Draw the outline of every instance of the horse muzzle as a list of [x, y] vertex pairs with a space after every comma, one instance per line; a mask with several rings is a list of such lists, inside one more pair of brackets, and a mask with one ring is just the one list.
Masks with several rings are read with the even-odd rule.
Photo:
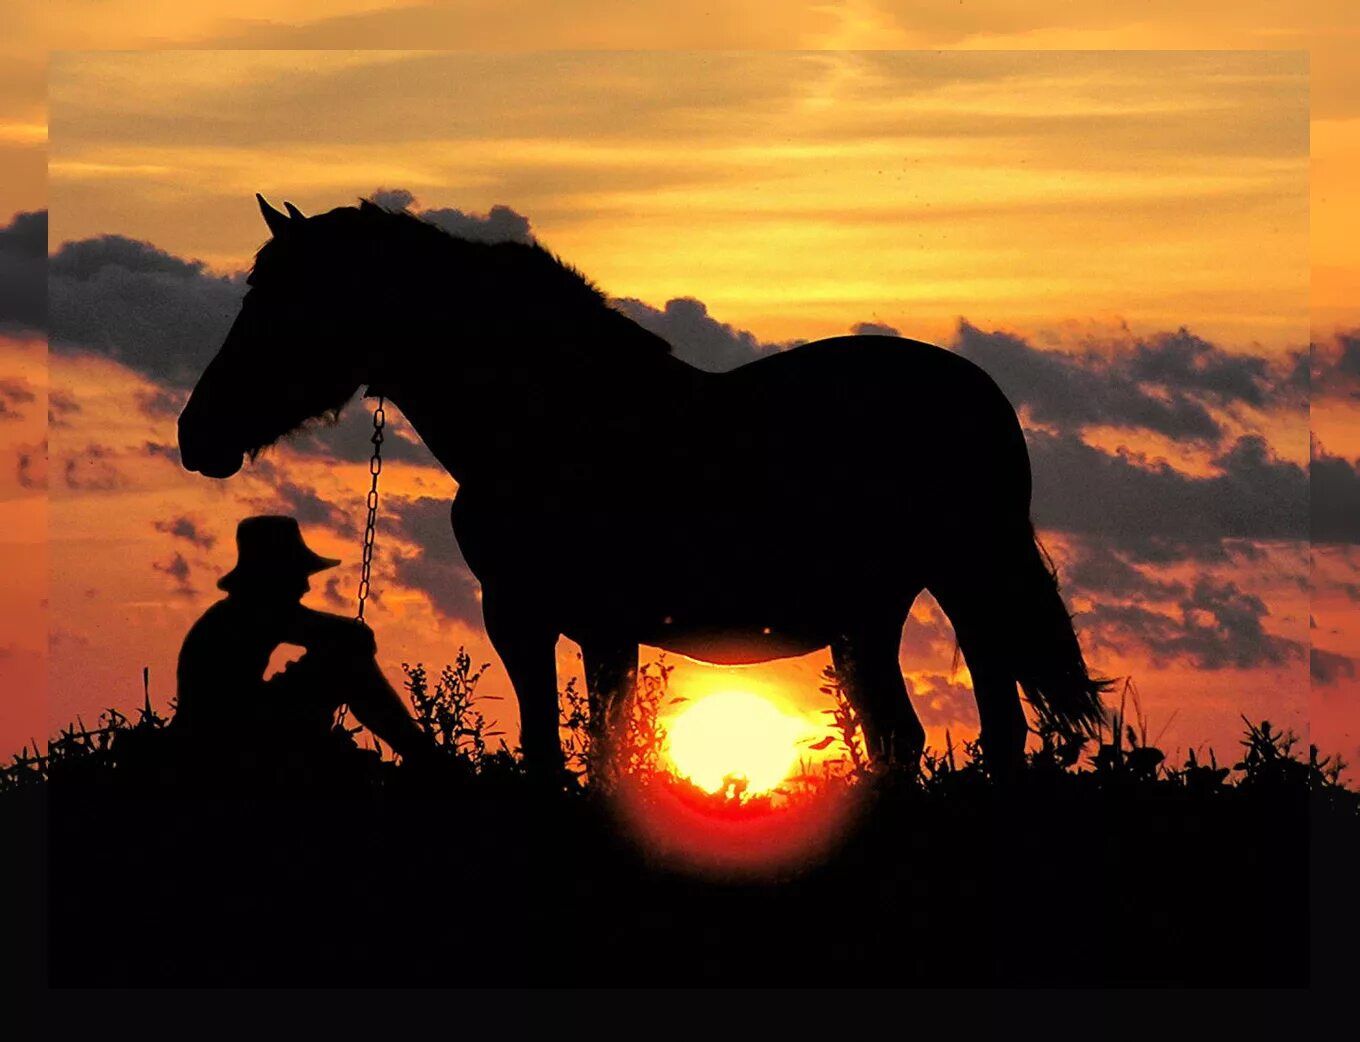
[[200, 436], [195, 436], [186, 431], [186, 426], [181, 418], [178, 435], [178, 440], [181, 462], [185, 469], [214, 479], [224, 479], [232, 477], [243, 467], [244, 453], [224, 446], [211, 444]]
[[186, 469], [211, 478], [220, 479], [230, 478], [241, 470], [244, 459], [244, 453], [230, 453], [192, 454], [186, 451], [181, 444], [181, 461]]

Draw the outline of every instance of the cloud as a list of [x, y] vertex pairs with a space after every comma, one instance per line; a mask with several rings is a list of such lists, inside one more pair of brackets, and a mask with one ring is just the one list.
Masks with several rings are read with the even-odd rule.
[[535, 240], [531, 233], [529, 220], [509, 207], [495, 204], [485, 216], [472, 215], [453, 208], [424, 210], [419, 213], [420, 217], [459, 238], [490, 243], [510, 242], [531, 243]]
[[48, 216], [46, 211], [16, 212], [9, 224], [0, 229], [0, 331], [41, 333], [47, 326], [47, 272], [46, 268]]
[[512, 208], [501, 204], [493, 205], [486, 215], [479, 216], [454, 208], [415, 209], [417, 200], [413, 193], [403, 188], [380, 188], [368, 197], [377, 205], [392, 211], [407, 211], [459, 238], [486, 243], [515, 242], [530, 244], [534, 242], [529, 219]]
[[110, 357], [171, 389], [188, 390], [221, 346], [234, 320], [247, 287], [243, 275], [217, 276], [207, 273], [201, 262], [176, 258], [150, 244], [112, 235], [63, 244], [51, 258], [50, 299], [52, 351], [69, 354], [90, 353]]
[[1208, 477], [1193, 476], [1125, 449], [1113, 455], [1086, 444], [1076, 433], [1027, 432], [1034, 479], [1033, 513], [1040, 528], [1105, 539], [1141, 561], [1221, 553], [1224, 539], [1301, 540], [1308, 538], [1308, 474], [1302, 467], [1274, 456], [1262, 435], [1244, 435], [1212, 461], [1220, 472]]
[[172, 420], [177, 418], [188, 398], [187, 393], [181, 390], [157, 387], [135, 391], [135, 400], [139, 409], [149, 420]]
[[201, 549], [211, 549], [216, 543], [216, 536], [203, 530], [200, 522], [186, 516], [180, 516], [175, 518], [153, 521], [154, 529], [178, 539], [182, 539]]
[[619, 312], [671, 344], [675, 356], [705, 371], [724, 372], [800, 342], [762, 342], [752, 332], [736, 329], [711, 317], [705, 303], [692, 297], [669, 299], [660, 310], [635, 298], [614, 298], [609, 302]]
[[325, 580], [322, 590], [323, 599], [331, 606], [337, 608], [347, 608], [352, 606], [352, 600], [340, 592], [340, 576], [332, 575]]
[[48, 468], [48, 456], [47, 443], [45, 439], [39, 444], [23, 444], [16, 446], [16, 480], [20, 487], [29, 490], [39, 490], [47, 488]]
[[1338, 333], [1336, 338], [1341, 350], [1336, 363], [1336, 370], [1345, 375], [1360, 378], [1360, 329]]
[[68, 428], [72, 425], [70, 418], [82, 410], [73, 393], [67, 389], [53, 386], [49, 390], [48, 399], [48, 422], [50, 427], [59, 428]]
[[1118, 553], [1105, 546], [1093, 547], [1083, 541], [1077, 541], [1075, 545], [1076, 557], [1061, 571], [1064, 593], [1076, 591], [1099, 600], [1128, 601], [1164, 601], [1185, 597], [1188, 588], [1182, 582], [1157, 578], [1131, 563]]
[[178, 467], [181, 465], [180, 455], [177, 446], [151, 441], [146, 441], [143, 447], [143, 453], [150, 458], [164, 458]]
[[1360, 460], [1353, 462], [1328, 454], [1319, 441], [1312, 439], [1310, 535], [1313, 542], [1319, 544], [1360, 544]]
[[446, 618], [480, 626], [483, 618], [478, 597], [479, 585], [464, 561], [452, 532], [449, 499], [433, 497], [405, 498], [392, 496], [385, 505], [385, 520], [389, 531], [401, 541], [414, 545], [417, 549], [411, 551], [394, 549], [390, 553], [392, 575], [400, 584], [424, 593], [435, 610]]
[[[368, 401], [350, 403], [334, 421], [324, 420], [311, 421], [299, 430], [280, 440], [292, 452], [321, 459], [351, 462], [367, 462], [372, 455], [373, 407]], [[390, 405], [386, 409], [387, 422], [382, 450], [384, 460], [419, 466], [439, 466], [433, 455], [401, 416], [396, 408]]]
[[111, 491], [121, 488], [126, 484], [124, 476], [113, 463], [115, 452], [109, 447], [91, 442], [83, 452], [67, 454], [63, 460], [62, 471], [65, 485], [68, 489], [80, 491]]
[[1308, 358], [1308, 389], [1312, 402], [1335, 401], [1350, 403], [1360, 398], [1360, 327], [1346, 331], [1338, 330], [1330, 339], [1311, 343]]
[[175, 581], [177, 594], [191, 595], [194, 591], [189, 582], [191, 568], [188, 562], [180, 553], [176, 552], [168, 562], [152, 562], [152, 568], [169, 576]]
[[1130, 348], [1076, 353], [1037, 348], [1021, 336], [999, 331], [986, 333], [962, 319], [953, 344], [954, 350], [986, 370], [1016, 407], [1026, 406], [1033, 422], [1067, 432], [1098, 426], [1147, 430], [1179, 440], [1216, 445], [1226, 432], [1209, 407], [1228, 410], [1240, 405], [1263, 409], [1293, 384], [1296, 362], [1277, 367], [1258, 357], [1230, 353], [1182, 329], [1135, 340]]
[[162, 273], [186, 278], [203, 274], [205, 265], [199, 260], [184, 260], [166, 252], [145, 241], [131, 239], [114, 233], [94, 238], [65, 242], [49, 260], [48, 276], [71, 278], [77, 281], [89, 281], [111, 267], [139, 273]]
[[1100, 603], [1082, 616], [1083, 632], [1095, 645], [1106, 645], [1123, 654], [1130, 650], [1130, 642], [1159, 665], [1179, 659], [1204, 670], [1249, 669], [1260, 666], [1279, 666], [1302, 656], [1305, 644], [1265, 632], [1262, 620], [1271, 613], [1260, 597], [1242, 591], [1235, 583], [1202, 575], [1177, 603], [1175, 613], [1158, 611], [1135, 603]]
[[1353, 678], [1357, 675], [1356, 660], [1348, 656], [1313, 648], [1310, 651], [1310, 675], [1313, 682], [1322, 685], [1336, 684], [1342, 678]]
[[353, 537], [358, 533], [354, 521], [338, 506], [325, 500], [314, 490], [282, 477], [272, 468], [261, 468], [261, 475], [271, 482], [273, 494], [272, 498], [251, 500], [252, 508], [261, 513], [274, 513], [287, 514], [296, 518], [300, 524], [321, 526], [346, 537]]
[[[91, 354], [109, 357], [154, 381], [156, 386], [137, 394], [136, 404], [145, 416], [158, 420], [176, 418], [190, 390], [226, 338], [246, 290], [244, 272], [221, 277], [207, 272], [200, 261], [185, 261], [149, 244], [116, 235], [65, 243], [52, 258], [52, 350], [64, 354]], [[293, 451], [323, 458], [362, 462], [371, 455], [371, 412], [350, 405], [335, 424], [314, 420], [284, 440]], [[393, 436], [383, 446], [388, 459], [433, 466], [433, 457], [418, 439]]]
[[962, 723], [966, 725], [975, 723], [977, 719], [976, 702], [973, 691], [955, 676], [928, 672], [912, 674], [908, 681], [908, 688], [913, 708], [925, 727], [937, 729]]
[[415, 195], [406, 189], [398, 188], [391, 189], [385, 188], [379, 188], [368, 196], [369, 200], [384, 209], [394, 212], [409, 211], [415, 200]]
[[900, 331], [892, 326], [874, 322], [858, 322], [851, 327], [851, 334], [856, 335], [866, 335], [901, 336]]
[[27, 381], [22, 378], [0, 378], [0, 421], [22, 419], [23, 413], [19, 407], [36, 401], [36, 395]]

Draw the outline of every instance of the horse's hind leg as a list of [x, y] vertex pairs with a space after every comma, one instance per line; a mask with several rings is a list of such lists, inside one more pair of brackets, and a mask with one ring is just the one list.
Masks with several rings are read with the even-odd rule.
[[946, 582], [931, 591], [950, 620], [971, 677], [980, 720], [980, 743], [988, 769], [994, 775], [1011, 773], [1022, 764], [1028, 729], [1009, 652], [1011, 636], [1005, 616], [1004, 590], [975, 577]]
[[831, 644], [833, 664], [847, 695], [860, 718], [871, 761], [878, 764], [895, 763], [917, 767], [925, 744], [925, 730], [911, 705], [898, 657], [904, 620], [895, 614], [870, 623], [858, 623], [842, 632]]

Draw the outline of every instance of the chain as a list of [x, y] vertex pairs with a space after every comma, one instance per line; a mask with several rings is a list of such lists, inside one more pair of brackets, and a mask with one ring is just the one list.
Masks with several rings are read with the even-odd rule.
[[[371, 477], [371, 484], [367, 497], [367, 514], [363, 539], [361, 574], [357, 595], [358, 606], [357, 621], [366, 625], [365, 608], [370, 589], [371, 568], [374, 549], [379, 477], [382, 467], [381, 449], [385, 422], [384, 397], [380, 395], [373, 417], [373, 432], [371, 439], [373, 450], [369, 466]], [[332, 724], [336, 729], [343, 729], [346, 723], [348, 706], [342, 703], [337, 710]]]
[[384, 436], [383, 431], [385, 422], [384, 397], [380, 396], [373, 417], [373, 433], [370, 440], [374, 448], [370, 461], [371, 486], [367, 496], [367, 515], [363, 540], [361, 575], [358, 591], [358, 606], [357, 621], [365, 622], [365, 605], [370, 592], [370, 579], [375, 537], [375, 529], [379, 495], [378, 491], [379, 477], [382, 467], [381, 448]]

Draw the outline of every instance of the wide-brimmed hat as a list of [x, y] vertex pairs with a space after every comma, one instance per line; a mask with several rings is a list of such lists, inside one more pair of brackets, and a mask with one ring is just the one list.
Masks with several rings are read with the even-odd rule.
[[258, 515], [239, 521], [236, 536], [238, 559], [235, 568], [224, 575], [217, 582], [218, 588], [228, 592], [243, 581], [275, 580], [286, 577], [307, 576], [338, 565], [341, 561], [320, 556], [305, 545], [296, 518], [283, 515]]

